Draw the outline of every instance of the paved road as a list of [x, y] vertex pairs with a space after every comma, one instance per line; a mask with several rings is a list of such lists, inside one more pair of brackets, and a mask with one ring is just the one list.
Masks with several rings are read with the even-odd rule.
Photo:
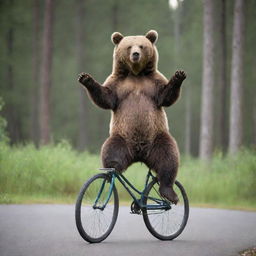
[[164, 242], [156, 239], [149, 233], [145, 227], [142, 216], [130, 215], [128, 207], [121, 207], [118, 220], [114, 229], [110, 236], [103, 242], [99, 244], [88, 244], [81, 239], [75, 227], [74, 214], [74, 206], [70, 205], [0, 205], [0, 256], [81, 256], [121, 256], [163, 255], [180, 256], [235, 256], [240, 251], [245, 248], [256, 246], [256, 212], [249, 212], [209, 209], [192, 208], [188, 224], [184, 231], [176, 240]]

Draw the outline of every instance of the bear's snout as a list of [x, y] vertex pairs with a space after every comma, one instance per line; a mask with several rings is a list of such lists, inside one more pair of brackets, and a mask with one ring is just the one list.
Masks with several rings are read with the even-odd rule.
[[140, 57], [140, 53], [138, 52], [133, 52], [132, 55], [132, 59], [134, 62], [138, 61]]
[[134, 52], [133, 55], [133, 57], [139, 57], [140, 54], [138, 52]]
[[136, 63], [140, 61], [141, 55], [141, 49], [136, 45], [135, 45], [131, 48], [130, 55], [130, 60], [132, 63]]

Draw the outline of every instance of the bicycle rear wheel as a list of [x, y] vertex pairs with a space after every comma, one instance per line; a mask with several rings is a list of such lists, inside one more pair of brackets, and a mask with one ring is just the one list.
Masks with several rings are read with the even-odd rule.
[[[77, 199], [75, 211], [76, 225], [79, 232], [83, 239], [91, 243], [98, 243], [106, 239], [113, 229], [117, 219], [118, 214], [119, 204], [118, 194], [115, 186], [113, 186], [113, 190], [111, 195], [109, 201], [107, 201], [110, 189], [110, 182], [111, 178], [106, 174], [102, 173], [94, 176], [85, 183], [81, 190]], [[107, 205], [104, 207], [105, 203]]]
[[177, 181], [175, 183], [173, 187], [180, 200], [177, 205], [170, 203], [166, 199], [162, 198], [159, 192], [159, 184], [156, 179], [149, 184], [147, 189], [145, 192], [144, 205], [158, 205], [152, 198], [154, 198], [166, 201], [170, 205], [170, 209], [166, 210], [162, 209], [158, 210], [154, 209], [151, 210], [147, 209], [143, 209], [143, 218], [146, 226], [152, 235], [161, 240], [172, 240], [181, 234], [185, 227], [188, 219], [189, 213], [189, 202], [185, 191], [182, 185]]

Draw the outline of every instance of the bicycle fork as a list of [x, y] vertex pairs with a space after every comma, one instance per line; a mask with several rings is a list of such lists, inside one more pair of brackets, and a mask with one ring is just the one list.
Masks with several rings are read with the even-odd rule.
[[115, 173], [112, 173], [111, 178], [111, 180], [108, 193], [107, 197], [103, 205], [101, 206], [97, 206], [99, 200], [101, 196], [104, 189], [105, 185], [107, 181], [107, 179], [104, 180], [102, 184], [96, 199], [93, 206], [93, 209], [98, 209], [102, 211], [104, 210], [110, 199], [112, 194], [114, 185], [115, 179], [116, 178]]

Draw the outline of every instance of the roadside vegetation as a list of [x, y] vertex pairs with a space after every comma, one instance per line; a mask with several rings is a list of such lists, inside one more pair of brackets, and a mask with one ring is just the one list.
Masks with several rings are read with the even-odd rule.
[[[66, 140], [56, 145], [48, 145], [37, 149], [31, 144], [20, 146], [10, 146], [5, 143], [0, 143], [0, 203], [74, 203], [81, 186], [91, 176], [99, 172], [98, 168], [101, 167], [99, 155], [91, 154], [87, 152], [79, 153], [72, 148]], [[177, 178], [184, 186], [188, 194], [191, 204], [199, 206], [221, 207], [225, 208], [244, 209], [256, 209], [256, 159], [255, 150], [244, 149], [235, 156], [223, 156], [220, 154], [216, 154], [210, 163], [203, 162], [197, 159], [182, 157], [181, 162], [181, 167]], [[137, 187], [142, 189], [147, 171], [147, 167], [139, 163], [131, 166], [126, 173], [126, 177]], [[120, 200], [126, 203], [131, 201], [129, 195], [122, 188], [118, 187], [119, 191]]]

